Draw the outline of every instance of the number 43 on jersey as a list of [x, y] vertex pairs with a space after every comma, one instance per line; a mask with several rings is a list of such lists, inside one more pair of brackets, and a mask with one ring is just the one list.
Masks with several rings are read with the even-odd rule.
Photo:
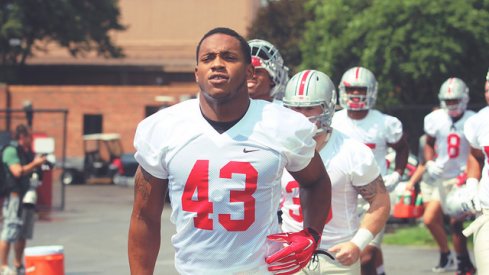
[[[220, 178], [227, 179], [231, 179], [233, 174], [241, 174], [245, 175], [245, 185], [243, 190], [231, 190], [229, 195], [231, 203], [238, 202], [242, 202], [244, 206], [244, 212], [243, 219], [232, 219], [230, 214], [218, 214], [218, 221], [227, 231], [245, 231], [255, 222], [255, 199], [253, 195], [256, 190], [258, 174], [257, 170], [248, 162], [230, 161], [220, 169]], [[182, 208], [184, 211], [197, 213], [194, 219], [194, 226], [199, 229], [210, 230], [214, 230], [214, 221], [208, 216], [214, 212], [213, 203], [209, 198], [209, 160], [197, 160], [192, 169], [185, 185], [182, 197]]]

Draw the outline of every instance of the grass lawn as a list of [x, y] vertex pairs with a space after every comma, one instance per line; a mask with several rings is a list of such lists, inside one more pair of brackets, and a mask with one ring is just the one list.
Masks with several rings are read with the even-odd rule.
[[[421, 223], [413, 223], [411, 224], [388, 224], [387, 232], [384, 237], [383, 243], [388, 244], [411, 246], [438, 247], [433, 239], [428, 229]], [[473, 248], [473, 240], [472, 236], [468, 238], [468, 248], [471, 249]], [[464, 229], [471, 223], [469, 222], [464, 222]], [[451, 237], [448, 236], [450, 244], [449, 245], [452, 249]]]

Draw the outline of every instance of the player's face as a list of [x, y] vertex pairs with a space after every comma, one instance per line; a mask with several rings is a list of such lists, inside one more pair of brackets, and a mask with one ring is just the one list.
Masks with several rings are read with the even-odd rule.
[[223, 34], [213, 34], [202, 41], [198, 56], [198, 62], [195, 69], [195, 74], [196, 80], [204, 96], [220, 102], [226, 101], [232, 98], [237, 94], [241, 92], [247, 92], [246, 84], [246, 80], [252, 76], [253, 72], [253, 66], [245, 61], [239, 41], [235, 38], [231, 36]]
[[346, 87], [345, 89], [346, 93], [350, 96], [353, 96], [352, 99], [353, 100], [359, 100], [359, 98], [354, 96], [366, 96], [367, 94], [367, 87]]
[[273, 83], [267, 70], [263, 68], [255, 68], [255, 72], [252, 78], [247, 81], [248, 92], [251, 98], [256, 99], [271, 100], [270, 91], [273, 87]]
[[460, 99], [448, 99], [450, 100], [445, 100], [446, 105], [449, 106], [456, 106], [460, 103]]
[[367, 99], [366, 94], [367, 96], [367, 87], [346, 87], [345, 90], [348, 96], [348, 100], [347, 104], [348, 104], [352, 106], [359, 106], [365, 104]]

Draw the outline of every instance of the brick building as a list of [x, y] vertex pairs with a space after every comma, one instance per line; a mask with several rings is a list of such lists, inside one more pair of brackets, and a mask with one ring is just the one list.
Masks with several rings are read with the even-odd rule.
[[[126, 31], [113, 34], [115, 42], [124, 49], [126, 57], [121, 59], [105, 59], [94, 56], [83, 58], [72, 58], [65, 50], [52, 45], [47, 53], [38, 52], [26, 62], [28, 66], [21, 73], [21, 85], [0, 86], [0, 109], [21, 109], [26, 102], [31, 102], [34, 109], [64, 109], [68, 111], [67, 120], [67, 157], [82, 156], [82, 135], [99, 131], [120, 133], [125, 151], [129, 152], [133, 151], [132, 140], [137, 123], [163, 105], [169, 105], [197, 94], [198, 88], [195, 83], [193, 73], [195, 62], [195, 48], [202, 35], [213, 27], [224, 26], [232, 28], [244, 35], [260, 5], [261, 0], [185, 0], [167, 0], [163, 1], [147, 0], [136, 1], [130, 0], [119, 0], [122, 23], [129, 27]], [[47, 113], [35, 113], [33, 121], [34, 131], [43, 132], [60, 140], [63, 136], [62, 129], [63, 119], [61, 114]], [[21, 111], [9, 116], [0, 115], [0, 131], [10, 126], [10, 130], [17, 124], [25, 121], [25, 116]], [[61, 153], [60, 143], [56, 143], [56, 155]]]
[[[24, 86], [20, 85], [4, 86], [0, 87], [0, 102], [8, 102], [7, 97], [10, 97], [10, 103], [17, 112], [13, 112], [10, 116], [10, 128], [14, 129], [17, 124], [26, 122], [25, 113], [21, 111], [26, 101], [31, 102], [35, 110], [41, 110], [40, 112], [35, 112], [33, 118], [33, 130], [55, 138], [57, 155], [61, 155], [62, 145], [64, 117], [62, 112], [43, 112], [42, 110], [67, 110], [67, 127], [66, 154], [70, 157], [83, 155], [82, 135], [99, 132], [112, 133], [120, 133], [122, 144], [125, 151], [129, 152], [133, 151], [132, 140], [137, 123], [142, 119], [165, 105], [169, 105], [196, 95], [198, 90], [194, 83], [181, 83], [174, 86], [116, 86], [58, 85], [54, 86], [46, 85], [32, 85]], [[3, 112], [0, 116], [0, 124], [4, 130], [7, 124], [7, 115]]]

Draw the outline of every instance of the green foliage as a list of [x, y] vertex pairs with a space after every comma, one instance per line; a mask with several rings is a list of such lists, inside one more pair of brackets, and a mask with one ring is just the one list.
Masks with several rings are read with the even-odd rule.
[[252, 25], [248, 31], [248, 39], [260, 39], [267, 40], [278, 48], [283, 58], [285, 63], [291, 69], [291, 74], [295, 73], [295, 68], [301, 63], [302, 59], [300, 50], [298, 46], [303, 32], [305, 28], [305, 22], [312, 19], [312, 13], [304, 11], [304, 5], [307, 0], [286, 0], [274, 1], [268, 0], [268, 4], [259, 10], [257, 15]]
[[[437, 245], [429, 231], [422, 223], [417, 225], [410, 225], [398, 227], [394, 229], [390, 232], [385, 234], [384, 237], [383, 243], [397, 245], [414, 246], [437, 247]], [[473, 249], [473, 238], [469, 237], [467, 240], [467, 244], [469, 249]], [[447, 237], [449, 242], [451, 242], [451, 234], [447, 231]], [[472, 222], [467, 221], [463, 223], [465, 228]]]
[[407, 227], [397, 228], [392, 232], [384, 235], [384, 244], [390, 244], [412, 246], [419, 246], [436, 247], [436, 243], [432, 237], [430, 233], [424, 225], [420, 224], [421, 225], [416, 225]]
[[406, 0], [402, 1], [380, 0], [363, 1], [359, 0], [309, 0], [305, 7], [314, 13], [315, 20], [307, 22], [303, 39], [300, 45], [303, 59], [300, 68], [312, 68], [324, 71], [337, 83], [346, 69], [358, 65], [366, 67], [375, 72], [379, 85], [379, 98], [377, 102], [380, 108], [397, 104], [437, 104], [437, 92], [442, 82], [449, 77], [454, 76], [462, 78], [471, 89], [472, 102], [483, 102], [482, 93], [485, 73], [489, 64], [489, 0]]
[[94, 50], [99, 56], [112, 57], [123, 57], [122, 49], [115, 45], [109, 35], [110, 31], [121, 31], [126, 28], [119, 22], [120, 13], [116, 0], [78, 0], [74, 1], [58, 0], [6, 0], [0, 2], [0, 65], [23, 65], [26, 58], [32, 54], [33, 49], [44, 50], [48, 44], [54, 42], [65, 48], [74, 56], [82, 55]]

